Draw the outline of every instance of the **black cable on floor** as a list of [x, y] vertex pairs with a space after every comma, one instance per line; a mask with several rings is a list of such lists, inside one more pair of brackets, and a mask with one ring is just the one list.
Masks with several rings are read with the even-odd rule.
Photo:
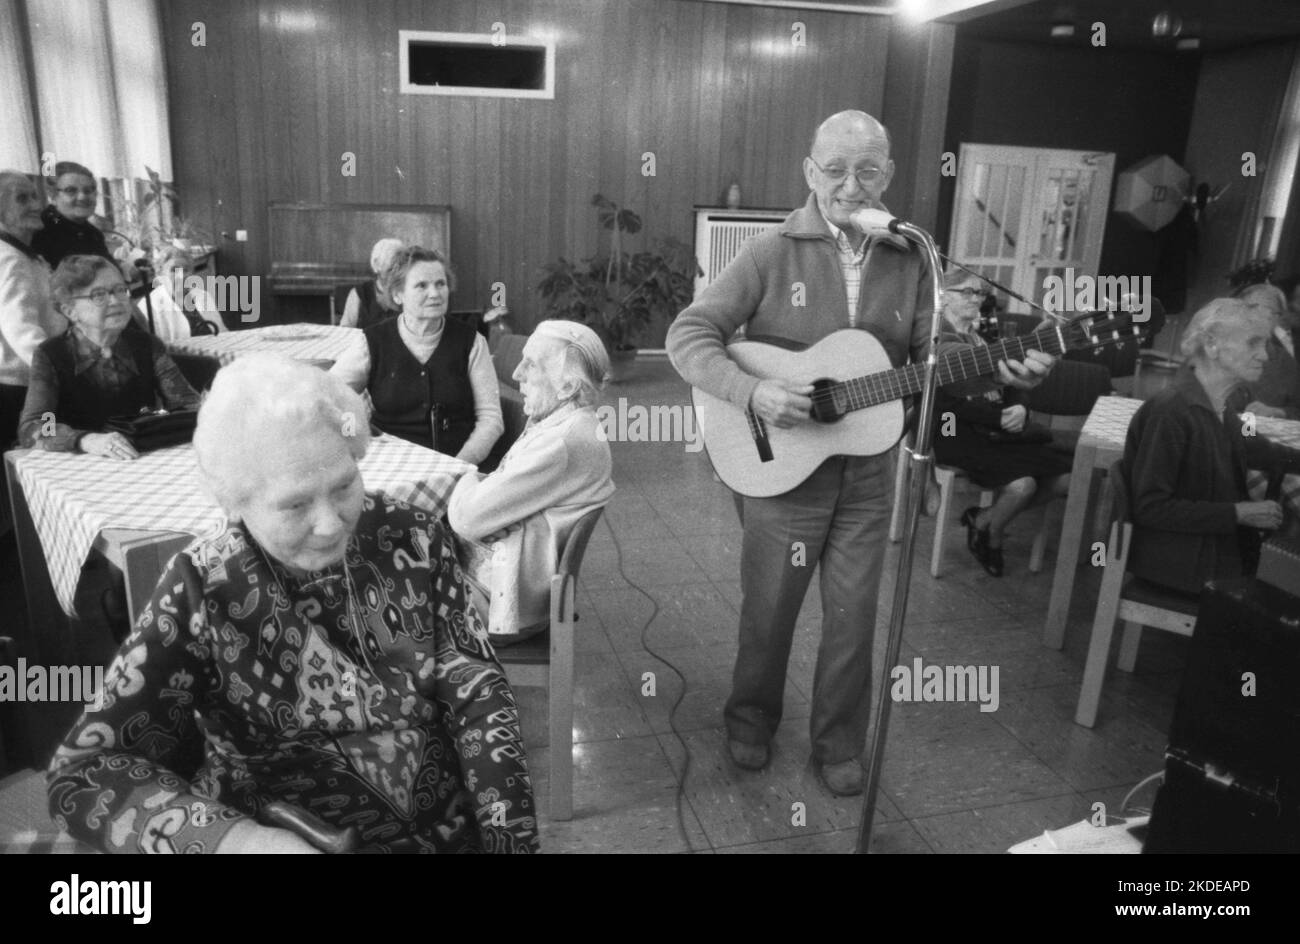
[[651, 603], [652, 613], [640, 630], [640, 639], [642, 646], [651, 656], [674, 672], [681, 681], [681, 691], [671, 707], [668, 720], [670, 729], [681, 745], [684, 752], [684, 761], [675, 798], [675, 807], [678, 829], [689, 853], [695, 851], [685, 825], [683, 808], [687, 778], [690, 770], [691, 758], [690, 749], [675, 723], [675, 715], [686, 694], [687, 682], [685, 675], [672, 663], [651, 649], [647, 643], [646, 634], [659, 614], [659, 605], [653, 596], [629, 578], [624, 569], [621, 546], [607, 514], [603, 518], [615, 547], [617, 568], [624, 581]]

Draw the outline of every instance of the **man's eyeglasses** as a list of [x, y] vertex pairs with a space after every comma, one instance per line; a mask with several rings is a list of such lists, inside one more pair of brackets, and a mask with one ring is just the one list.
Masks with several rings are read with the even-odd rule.
[[110, 297], [119, 301], [127, 301], [130, 297], [130, 290], [125, 286], [119, 286], [112, 289], [98, 288], [88, 294], [69, 296], [74, 299], [88, 299], [97, 305], [102, 306], [107, 304]]
[[90, 196], [95, 196], [97, 193], [97, 187], [83, 187], [69, 186], [67, 187], [57, 188], [57, 192], [68, 197], [75, 197], [79, 195]]
[[[865, 189], [877, 182], [883, 175], [884, 171], [877, 167], [867, 167], [854, 172], [859, 185]], [[823, 167], [814, 159], [810, 158], [813, 164], [830, 182], [837, 184], [844, 182], [849, 177], [849, 172], [846, 168], [836, 167], [827, 168]]]
[[964, 287], [966, 288], [948, 289], [945, 291], [955, 294], [962, 295], [969, 299], [985, 297], [987, 293], [983, 289], [971, 287]]

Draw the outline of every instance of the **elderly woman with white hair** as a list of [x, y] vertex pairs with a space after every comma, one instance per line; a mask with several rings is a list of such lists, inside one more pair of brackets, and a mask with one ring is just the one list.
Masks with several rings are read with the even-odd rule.
[[1293, 419], [1300, 419], [1300, 367], [1297, 363], [1292, 334], [1282, 323], [1288, 309], [1286, 296], [1279, 287], [1268, 283], [1255, 283], [1238, 290], [1234, 296], [1269, 316], [1272, 326], [1266, 349], [1268, 357], [1258, 380], [1249, 385], [1252, 400], [1246, 408], [1257, 415]]
[[512, 643], [547, 628], [550, 581], [573, 527], [585, 514], [608, 503], [614, 493], [611, 453], [594, 406], [610, 369], [605, 346], [590, 328], [572, 321], [541, 321], [525, 345], [513, 378], [519, 382], [529, 423], [492, 474], [471, 473], [459, 479], [448, 504], [450, 526], [462, 540], [462, 555], [476, 608], [487, 615], [491, 637], [496, 645]]
[[161, 251], [156, 260], [157, 272], [148, 300], [142, 298], [137, 302], [135, 316], [139, 325], [164, 341], [175, 341], [193, 337], [219, 334], [224, 327], [215, 299], [202, 285], [202, 280], [193, 276], [194, 261], [189, 252], [173, 247]]
[[390, 237], [377, 240], [372, 248], [369, 263], [374, 278], [353, 286], [346, 298], [340, 326], [364, 329], [401, 313], [401, 306], [394, 300], [384, 279], [384, 272], [392, 263], [395, 257], [405, 246], [402, 240]]
[[51, 268], [31, 246], [33, 237], [43, 227], [41, 194], [27, 175], [17, 171], [0, 170], [0, 452], [10, 448], [18, 432], [19, 420], [30, 381], [33, 355], [41, 343], [66, 329], [67, 321], [55, 308], [51, 299]]
[[512, 693], [477, 617], [465, 607], [466, 593], [449, 534], [429, 513], [365, 490], [358, 464], [370, 441], [359, 398], [331, 375], [280, 356], [245, 357], [220, 370], [201, 409], [193, 444], [202, 479], [229, 518], [220, 532], [197, 540], [172, 560], [106, 676], [101, 704], [85, 710], [52, 761], [48, 777], [51, 815], [69, 833], [110, 852], [313, 851], [297, 832], [259, 823], [271, 803], [285, 803], [336, 828], [357, 827], [361, 851], [536, 851], [537, 839], [533, 801]]
[[1284, 517], [1279, 502], [1251, 500], [1246, 488], [1247, 469], [1300, 471], [1300, 452], [1277, 445], [1258, 435], [1244, 435], [1243, 411], [1249, 396], [1248, 385], [1258, 380], [1264, 368], [1272, 317], [1240, 300], [1217, 298], [1194, 314], [1180, 345], [1188, 360], [1169, 387], [1141, 405], [1129, 427], [1123, 462], [1135, 528], [1129, 563], [1132, 574], [1167, 590], [1198, 595], [1204, 582], [1253, 574], [1262, 531], [1277, 530]]

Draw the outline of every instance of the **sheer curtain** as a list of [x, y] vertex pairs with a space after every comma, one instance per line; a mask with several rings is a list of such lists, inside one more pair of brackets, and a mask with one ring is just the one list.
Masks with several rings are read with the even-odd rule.
[[35, 174], [40, 170], [34, 114], [30, 106], [31, 99], [18, 11], [18, 0], [0, 0], [0, 122], [5, 130], [0, 135], [0, 170], [9, 169]]
[[[144, 178], [147, 166], [159, 172], [165, 181], [172, 177], [160, 16], [153, 0], [26, 0], [27, 34], [35, 76], [35, 111], [39, 116], [39, 149], [59, 160], [73, 160], [88, 166], [99, 178]], [[15, 0], [2, 0], [6, 7], [14, 6]], [[10, 42], [10, 30], [4, 30], [5, 42]], [[15, 29], [12, 42], [22, 42]]]

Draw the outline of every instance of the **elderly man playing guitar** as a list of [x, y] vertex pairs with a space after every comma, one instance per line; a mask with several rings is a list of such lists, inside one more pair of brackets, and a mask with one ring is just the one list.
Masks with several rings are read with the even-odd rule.
[[[703, 397], [737, 411], [739, 434], [764, 460], [753, 460], [756, 476], [792, 458], [807, 467], [791, 481], [728, 480], [705, 430], [711, 458], [724, 480], [737, 490], [743, 529], [741, 575], [743, 595], [738, 653], [725, 712], [728, 754], [742, 769], [761, 770], [770, 759], [770, 743], [782, 716], [782, 698], [794, 624], [815, 567], [820, 562], [823, 617], [810, 720], [812, 759], [822, 782], [837, 796], [863, 791], [862, 755], [870, 710], [871, 666], [879, 583], [890, 514], [892, 467], [889, 451], [901, 433], [902, 403], [887, 404], [888, 441], [853, 445], [833, 437], [840, 424], [819, 425], [811, 415], [829, 405], [853, 409], [854, 390], [815, 392], [812, 380], [834, 374], [830, 371], [779, 376], [741, 367], [724, 345], [742, 325], [750, 342], [760, 338], [781, 348], [805, 348], [833, 334], [869, 333], [884, 349], [879, 368], [897, 367], [926, 357], [933, 314], [929, 276], [921, 254], [897, 237], [863, 233], [850, 218], [866, 209], [884, 209], [880, 201], [894, 173], [887, 130], [874, 118], [856, 110], [831, 115], [818, 129], [803, 170], [811, 195], [778, 227], [748, 241], [735, 259], [670, 326], [666, 345], [675, 368]], [[1000, 383], [1029, 388], [1040, 382], [1054, 361], [1040, 351], [996, 364]], [[829, 452], [818, 457], [817, 436], [828, 436]], [[777, 434], [786, 435], [780, 453], [771, 461]], [[915, 387], [892, 394], [899, 399]]]

